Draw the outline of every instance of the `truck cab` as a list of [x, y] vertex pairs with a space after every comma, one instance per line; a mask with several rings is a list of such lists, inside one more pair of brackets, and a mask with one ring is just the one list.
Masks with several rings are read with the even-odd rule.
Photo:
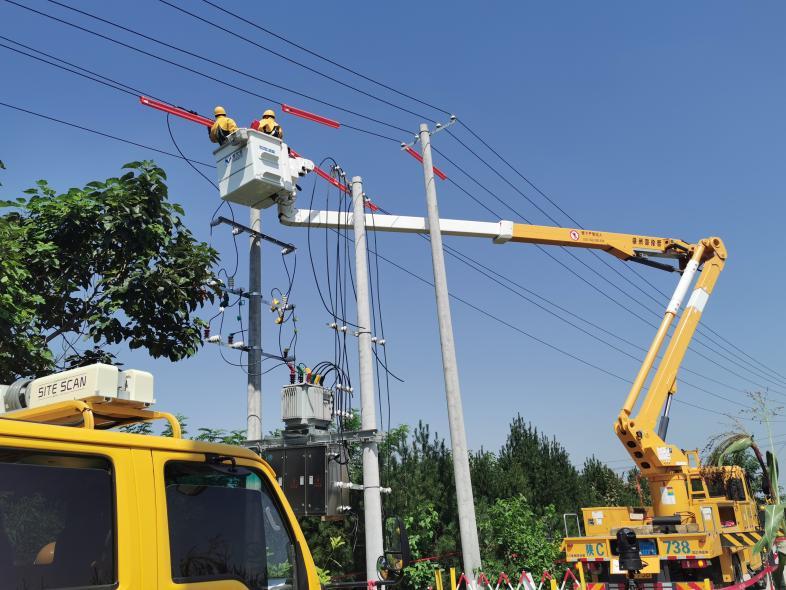
[[[0, 413], [0, 586], [5, 590], [52, 589], [151, 589], [302, 590], [321, 587], [306, 540], [269, 464], [246, 448], [181, 439], [177, 422], [171, 414], [151, 411], [148, 404], [128, 390], [130, 381], [114, 368], [103, 364], [96, 382], [91, 375], [81, 381], [72, 376], [55, 382], [50, 402], [31, 408], [39, 379], [27, 386], [28, 407]], [[126, 433], [108, 428], [118, 425], [157, 419], [169, 421], [173, 437]], [[93, 389], [106, 374], [116, 384], [113, 392]], [[6, 393], [6, 407], [15, 400], [16, 392]], [[68, 383], [76, 385], [76, 391], [64, 392]]]

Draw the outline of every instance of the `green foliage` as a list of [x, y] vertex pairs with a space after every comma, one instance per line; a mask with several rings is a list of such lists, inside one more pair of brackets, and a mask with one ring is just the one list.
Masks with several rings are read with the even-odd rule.
[[214, 443], [219, 443], [233, 445], [241, 445], [246, 439], [246, 430], [232, 430], [228, 432], [222, 429], [205, 428], [203, 427], [198, 429], [199, 434], [193, 438], [193, 440], [204, 441]]
[[635, 506], [641, 504], [635, 485], [635, 473], [633, 477], [633, 482], [627, 481], [620, 477], [611, 469], [594, 456], [586, 460], [579, 477], [579, 488], [581, 492], [580, 506]]
[[568, 453], [556, 439], [550, 439], [530, 424], [526, 424], [520, 414], [511, 423], [507, 441], [500, 451], [496, 460], [497, 477], [472, 479], [481, 496], [492, 498], [512, 498], [522, 493], [537, 511], [553, 504], [558, 513], [575, 511], [581, 500], [579, 474], [571, 462]]
[[[179, 413], [175, 414], [176, 421], [177, 420], [181, 430], [181, 435], [185, 438], [188, 432], [187, 429], [187, 417]], [[173, 437], [173, 431], [171, 425], [167, 422], [165, 426], [162, 431], [161, 435], [165, 437]]]
[[503, 572], [514, 574], [525, 570], [536, 576], [545, 570], [554, 571], [554, 564], [560, 552], [559, 519], [553, 505], [541, 506], [536, 512], [522, 494], [509, 498], [497, 499], [479, 521], [479, 535], [483, 545], [482, 550], [484, 570], [494, 575]]
[[764, 506], [765, 522], [764, 532], [762, 537], [753, 548], [753, 554], [757, 553], [765, 548], [772, 547], [774, 540], [784, 525], [784, 509], [786, 509], [786, 504], [780, 503], [778, 504]]
[[56, 361], [50, 347], [59, 342], [76, 354], [71, 363], [78, 363], [88, 353], [75, 349], [80, 339], [91, 342], [95, 351], [124, 341], [131, 349], [144, 348], [154, 357], [164, 357], [174, 361], [193, 355], [201, 344], [201, 321], [192, 314], [216, 293], [207, 287], [213, 276], [210, 268], [217, 260], [217, 253], [205, 243], [197, 242], [182, 222], [183, 208], [169, 201], [165, 172], [151, 162], [133, 162], [123, 167], [127, 172], [116, 178], [91, 182], [82, 188], [72, 188], [60, 195], [43, 180], [25, 192], [30, 196], [0, 203], [0, 207], [12, 208], [0, 217], [0, 382], [8, 383], [19, 377], [54, 370]]

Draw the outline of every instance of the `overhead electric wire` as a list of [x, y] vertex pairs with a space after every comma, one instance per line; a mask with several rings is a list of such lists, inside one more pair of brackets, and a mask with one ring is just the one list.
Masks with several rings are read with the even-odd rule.
[[[222, 81], [203, 73], [188, 67], [144, 51], [124, 43], [112, 38], [90, 30], [80, 26], [25, 6], [18, 3], [13, 0], [5, 0], [5, 1], [22, 8], [76, 28], [85, 32], [93, 34], [110, 41], [152, 57], [166, 62], [189, 71], [196, 74], [210, 79], [226, 85], [237, 90], [257, 96], [266, 100], [270, 100], [274, 102], [281, 102], [251, 92], [227, 82]], [[219, 63], [189, 51], [181, 49], [166, 43], [112, 22], [82, 11], [68, 7], [52, 0], [47, 0], [53, 3], [63, 6], [69, 9], [74, 10], [101, 21], [138, 35], [179, 51], [189, 54], [219, 66], [227, 68], [224, 64]], [[554, 219], [521, 191], [518, 189], [473, 150], [448, 130], [449, 134], [465, 147], [504, 180], [510, 185], [540, 211], [556, 223]], [[568, 253], [580, 263], [596, 274], [605, 281], [638, 304], [643, 305], [638, 299], [632, 296], [618, 286], [601, 275], [594, 269], [588, 265], [572, 252]], [[361, 114], [328, 103], [328, 106], [333, 106], [351, 113], [384, 125], [406, 132], [405, 129], [384, 122], [377, 119], [367, 117]], [[344, 126], [360, 132], [368, 134], [390, 141], [398, 143], [396, 139], [371, 131], [355, 127], [348, 125]], [[748, 368], [730, 359], [700, 340], [694, 341], [705, 346], [726, 360], [736, 365], [749, 372], [753, 372]], [[596, 252], [592, 252], [602, 263], [619, 275], [622, 276], [617, 269], [615, 269], [606, 261], [601, 258]], [[775, 384], [782, 385], [764, 376], [757, 374], [757, 378], [762, 378]], [[651, 295], [647, 292], [631, 282], [635, 287], [651, 297]], [[238, 70], [232, 70], [244, 75], [256, 78]], [[466, 125], [462, 123], [463, 126], [474, 135], [478, 135], [469, 129]], [[294, 93], [299, 92], [283, 87], [281, 88]], [[277, 86], [265, 80], [259, 79], [259, 81]], [[316, 99], [307, 95], [303, 95], [308, 98], [319, 101], [321, 99]], [[759, 383], [752, 382], [759, 387], [766, 387]], [[645, 306], [644, 306], [649, 312], [658, 314]], [[720, 363], [714, 363], [719, 366], [725, 369]], [[481, 142], [488, 147], [490, 146], [484, 141]], [[537, 189], [539, 193], [546, 194], [538, 189]]]
[[[433, 146], [432, 149], [465, 176], [528, 224], [532, 223], [527, 217], [506, 202], [450, 158]], [[561, 247], [564, 252], [592, 273], [616, 289], [657, 318], [661, 318], [662, 314], [649, 308], [636, 298], [621, 288], [588, 264], [569, 248]], [[648, 321], [628, 307], [587, 281], [573, 270], [557, 259], [552, 253], [541, 246], [536, 246], [544, 253], [567, 270], [591, 286], [600, 294], [653, 328], [658, 329], [657, 325]], [[695, 343], [706, 348], [732, 364], [756, 376], [757, 379], [763, 379], [779, 386], [784, 385], [767, 378], [758, 371], [753, 371], [749, 368], [731, 359], [701, 340], [695, 339]], [[759, 387], [768, 387], [735, 372], [694, 349], [695, 353], [721, 368]], [[477, 204], [481, 200], [473, 196], [464, 187], [459, 187], [463, 192], [471, 197]], [[616, 272], [598, 252], [591, 251], [600, 260]], [[499, 214], [494, 212], [487, 205], [480, 205], [485, 209], [492, 212], [498, 218], [502, 218]], [[455, 186], [460, 186], [449, 177], [449, 182]], [[549, 215], [550, 220], [560, 226], [560, 224]], [[467, 147], [473, 153], [472, 149]]]
[[[173, 157], [176, 157], [180, 159], [186, 159], [183, 155], [180, 156], [159, 150], [157, 148], [153, 148], [149, 146], [145, 146], [141, 144], [106, 134], [101, 133], [99, 132], [95, 132], [92, 130], [82, 126], [55, 119], [51, 117], [30, 111], [4, 103], [0, 102], [0, 105], [4, 106], [37, 116], [47, 119], [55, 121], [77, 128], [81, 130], [88, 131], [113, 139], [124, 142], [129, 143], [136, 146], [145, 148], [164, 153]], [[712, 379], [686, 368], [686, 371], [692, 372], [698, 376], [711, 380]], [[455, 256], [458, 252], [448, 246], [446, 249], [451, 254]], [[321, 297], [321, 293], [319, 287], [319, 282], [315, 274], [315, 280], [317, 287], [318, 292], [320, 292]], [[330, 311], [327, 306], [323, 298], [323, 305], [325, 306], [326, 310]], [[342, 318], [338, 318], [346, 323], [350, 323]], [[476, 261], [473, 261], [477, 264], [481, 264]], [[387, 363], [385, 363], [385, 367], [387, 367]], [[401, 379], [393, 375], [397, 379]], [[615, 348], [613, 345], [609, 345]], [[312, 208], [313, 206], [313, 201], [312, 202]], [[313, 194], [311, 198], [313, 199]], [[698, 386], [692, 385], [694, 387]]]
[[[371, 133], [373, 134], [384, 138], [385, 139], [393, 141], [397, 141], [395, 139], [379, 135], [380, 134], [374, 134], [372, 131]], [[14, 4], [23, 8], [28, 8], [10, 0], [6, 0], [13, 4]], [[77, 25], [73, 25], [72, 23], [68, 23], [67, 21], [60, 21], [63, 22], [72, 26], [74, 26], [80, 29], [85, 30], [83, 29]], [[103, 83], [105, 83], [98, 80], [96, 80], [92, 78], [95, 82], [96, 81]], [[720, 366], [717, 362], [718, 366], [719, 366], [727, 370], [726, 368], [721, 365]], [[94, 34], [97, 34], [93, 32], [88, 30], [86, 31]], [[51, 64], [50, 62], [46, 62], [44, 63], [49, 63], [49, 65], [57, 65], [55, 64]], [[122, 91], [125, 91], [121, 88], [115, 88]], [[31, 10], [34, 12], [39, 12], [32, 9], [28, 9]], [[183, 67], [178, 64], [174, 64], [174, 65], [178, 65], [178, 67]], [[71, 73], [76, 73], [80, 75], [82, 75], [77, 72], [73, 72]], [[196, 72], [194, 73], [199, 73], [200, 75], [204, 75], [198, 72]], [[105, 38], [107, 38], [99, 34], [98, 35], [103, 37]], [[731, 373], [733, 373], [739, 376], [739, 375], [733, 372]], [[70, 71], [72, 70], [67, 70], [66, 68], [66, 71]], [[365, 133], [365, 129], [360, 131], [364, 131]], [[740, 377], [744, 379], [744, 377], [740, 376]], [[762, 385], [760, 384], [756, 384], [760, 386]], [[50, 16], [48, 15], [42, 15], [45, 16]], [[154, 57], [158, 57], [156, 56], [151, 56]], [[166, 154], [169, 155], [173, 155], [171, 154]], [[60, 19], [56, 19], [54, 20], [58, 20]], [[31, 56], [29, 57], [33, 57], [35, 56]], [[541, 211], [543, 210], [539, 208]], [[43, 13], [38, 13], [41, 14]], [[52, 18], [54, 17], [49, 17]], [[101, 20], [103, 19], [98, 19]], [[120, 27], [123, 28], [125, 27]], [[136, 48], [131, 48], [134, 49]], [[147, 52], [142, 52], [145, 53]], [[80, 66], [75, 66], [78, 67]], [[108, 136], [111, 137], [113, 136]], [[151, 148], [154, 149], [156, 148]], [[156, 150], [159, 151], [161, 150]], [[164, 153], [166, 152], [161, 152]], [[716, 352], [718, 351], [713, 351]], [[98, 18], [97, 16], [96, 18]], [[118, 24], [117, 26], [119, 26]], [[123, 45], [125, 45], [124, 43]], [[12, 47], [11, 49], [13, 49]], [[27, 55], [26, 53], [25, 55]], [[37, 57], [36, 59], [38, 59]], [[117, 139], [116, 137], [115, 139]], [[769, 380], [768, 378], [767, 380]]]
[[[276, 37], [283, 41], [327, 62], [380, 86], [446, 114], [450, 112], [436, 107], [357, 72], [287, 39], [236, 14], [219, 7], [208, 0], [202, 1], [252, 26]], [[318, 75], [328, 78], [337, 83], [380, 101], [388, 105], [416, 116], [432, 121], [432, 119], [375, 96], [335, 78], [318, 71], [313, 68], [270, 49], [254, 41], [241, 36], [242, 39], [281, 58], [306, 69]], [[543, 191], [517, 169], [487, 142], [462, 121], [458, 121], [462, 126], [496, 156], [500, 159], [544, 198], [580, 228], [580, 224]], [[188, 53], [202, 59], [213, 62], [202, 56], [181, 49], [94, 15], [65, 5], [55, 0], [48, 0], [50, 2], [120, 28], [129, 32], [140, 35], [155, 42], [163, 44], [174, 49]], [[511, 183], [478, 154], [448, 130], [449, 134], [492, 170], [554, 223], [560, 224], [552, 217], [527, 196]], [[659, 303], [648, 290], [643, 289], [631, 281], [596, 252], [591, 252], [604, 265], [655, 302]], [[159, 0], [164, 4], [191, 16], [230, 35], [238, 36], [237, 33], [183, 9], [164, 0]], [[652, 288], [665, 297], [669, 297], [660, 291], [650, 282], [633, 268], [626, 266], [632, 272]], [[774, 373], [782, 379], [786, 379], [781, 375], [755, 359], [734, 345], [735, 348], [760, 365], [764, 366], [769, 372]], [[370, 134], [391, 141], [395, 141], [395, 139], [362, 129], [354, 128], [355, 130]], [[395, 128], [396, 126], [375, 119], [371, 119], [378, 123]], [[610, 284], [634, 300], [638, 301], [612, 283]], [[727, 348], [721, 347], [718, 342], [712, 343], [730, 353]], [[708, 326], [699, 326], [700, 331], [704, 328], [711, 330]], [[742, 365], [724, 357], [738, 366]], [[362, 114], [352, 112], [352, 113], [365, 118]], [[712, 330], [713, 333], [722, 338], [718, 333]], [[305, 96], [314, 100], [319, 100], [312, 97]], [[215, 64], [225, 67], [222, 63]], [[265, 84], [270, 82], [262, 80]], [[724, 341], [731, 343], [723, 337]], [[285, 89], [292, 92], [296, 92], [289, 89]]]
[[184, 159], [203, 166], [215, 168], [214, 165], [187, 158], [180, 155], [147, 145], [139, 143], [129, 139], [123, 138], [105, 133], [77, 124], [46, 115], [4, 102], [0, 102], [0, 106], [8, 108], [64, 125], [107, 138], [124, 143], [152, 151], [178, 159]]
[[[538, 193], [556, 208], [579, 228], [584, 228], [581, 224], [569, 214], [528, 178], [524, 175], [497, 151], [475, 132], [459, 119], [459, 124], [503, 162]], [[786, 384], [786, 377], [751, 356], [722, 336], [708, 325], [704, 324], [698, 327], [701, 334], [705, 330], [710, 331], [750, 359], [785, 381], [781, 384]], [[634, 268], [626, 265], [627, 269], [632, 272], [643, 281], [653, 290], [657, 292], [666, 299], [670, 299], [668, 295], [659, 289]], [[489, 164], [473, 150], [467, 146], [448, 130], [449, 134], [485, 164], [492, 169], [494, 168]], [[615, 271], [618, 275], [623, 276], [620, 272], [612, 267], [607, 261], [601, 259], [597, 252], [591, 252], [605, 265]], [[661, 302], [653, 298], [650, 292], [628, 281], [648, 297], [660, 304]], [[550, 215], [546, 214], [549, 219], [561, 226]], [[713, 342], [716, 346], [720, 346], [717, 342]], [[536, 208], [542, 211], [541, 207]], [[502, 176], [494, 169], [498, 175]]]
[[[388, 123], [372, 117], [323, 100], [314, 96], [272, 82], [196, 53], [176, 46], [161, 40], [70, 6], [64, 5], [53, 0], [48, 1], [120, 29], [166, 47], [259, 82], [296, 95], [340, 111], [353, 115], [402, 132], [409, 133], [407, 129]], [[14, 0], [3, 0], [8, 3], [108, 41], [144, 55], [166, 63], [222, 84], [244, 93], [266, 101], [281, 104], [285, 102], [262, 95], [161, 56], [149, 52], [109, 36], [58, 17], [50, 15], [19, 3]], [[345, 127], [370, 133], [374, 133], [345, 124]], [[380, 134], [375, 135], [399, 143], [396, 139], [386, 137]]]
[[[290, 63], [298, 66], [310, 72], [354, 91], [367, 97], [414, 116], [419, 117], [434, 122], [432, 118], [426, 116], [415, 112], [384, 99], [331, 76], [320, 71], [261, 44], [240, 34], [236, 31], [230, 30], [216, 23], [169, 2], [166, 0], [158, 0], [162, 3], [189, 16], [230, 35], [235, 38], [240, 39], [260, 49], [278, 57]], [[58, 4], [61, 4], [55, 0], [48, 0], [48, 1]]]
[[[449, 293], [449, 297], [461, 303], [479, 313], [509, 328], [522, 335], [578, 362], [625, 383], [630, 384], [630, 380], [557, 346], [522, 329], [459, 296], [454, 293]], [[379, 258], [421, 282], [432, 287], [433, 283], [414, 272], [383, 255], [379, 255]], [[674, 402], [686, 405], [709, 412], [727, 417], [732, 417], [728, 414], [693, 404], [680, 399], [673, 399]], [[345, 239], [352, 240], [348, 235]], [[337, 230], [330, 230], [337, 233]]]
[[392, 92], [411, 100], [447, 115], [452, 113], [394, 88], [335, 61], [290, 40], [283, 36], [272, 31], [229, 10], [224, 6], [219, 6], [208, 0], [201, 0], [205, 3], [224, 13], [229, 15], [283, 41], [288, 44], [341, 69]]
[[[453, 298], [480, 313], [538, 342], [579, 362], [617, 379], [627, 382], [625, 378], [581, 358], [525, 331], [454, 294], [449, 294]], [[79, 125], [67, 122], [1, 102], [0, 105], [67, 125], [84, 131], [88, 131], [105, 137], [166, 154], [183, 160], [183, 156], [173, 154], [134, 142], [92, 130]], [[380, 258], [424, 283], [434, 287], [432, 283], [400, 265], [385, 257], [377, 254], [375, 250], [371, 250], [376, 258]], [[224, 359], [228, 363], [237, 366], [237, 364]], [[677, 398], [677, 402], [689, 404]], [[344, 238], [350, 240], [349, 236], [345, 235]], [[221, 321], [223, 325], [223, 313]], [[221, 354], [223, 359], [223, 350]]]
[[[592, 283], [562, 262], [546, 248], [536, 244], [537, 248], [546, 255], [592, 288], [602, 296], [654, 329], [658, 329], [658, 325], [646, 319]], [[531, 223], [524, 215], [499, 197], [484, 185], [436, 148], [431, 148], [473, 182], [527, 223]], [[718, 362], [701, 352], [693, 349], [694, 353], [727, 372], [747, 382], [763, 388], [769, 387], [741, 374]], [[562, 250], [599, 277], [615, 287], [635, 301], [638, 301], [628, 294], [587, 264], [568, 248], [563, 247]], [[482, 202], [475, 196], [448, 176], [448, 182], [470, 196], [477, 204]], [[693, 340], [698, 344], [726, 359], [729, 360], [705, 343], [699, 340]], [[481, 205], [488, 211], [499, 219], [503, 219], [500, 215], [485, 205]], [[660, 314], [644, 307], [649, 311], [660, 318]], [[743, 370], [749, 370], [742, 366]]]

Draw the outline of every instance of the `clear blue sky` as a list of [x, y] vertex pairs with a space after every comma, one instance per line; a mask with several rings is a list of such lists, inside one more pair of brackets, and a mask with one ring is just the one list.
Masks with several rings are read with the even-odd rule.
[[[783, 3], [710, 2], [681, 3], [577, 2], [543, 3], [304, 3], [287, 6], [233, 1], [227, 7], [309, 48], [458, 115], [585, 227], [694, 239], [720, 235], [729, 249], [729, 262], [704, 316], [708, 325], [760, 361], [784, 374], [784, 201], [783, 176], [786, 88], [784, 77]], [[563, 442], [578, 463], [592, 453], [621, 467], [625, 456], [610, 427], [627, 392], [627, 384], [551, 349], [455, 301], [453, 310], [469, 446], [496, 449], [503, 442], [509, 420], [517, 412]], [[152, 156], [168, 171], [172, 198], [186, 207], [188, 224], [201, 239], [210, 240], [208, 221], [219, 202], [216, 192], [183, 162], [0, 107], [4, 116], [2, 194], [9, 198], [42, 177], [61, 190], [117, 174], [122, 163]], [[272, 104], [0, 1], [2, 35], [205, 114], [221, 103], [244, 125]], [[273, 82], [414, 131], [421, 119], [343, 88], [152, 0], [121, 4], [89, 0], [77, 7]], [[426, 421], [441, 434], [448, 434], [432, 288], [382, 263], [382, 298], [390, 367], [407, 381], [392, 387], [392, 424]], [[163, 114], [141, 107], [133, 98], [2, 48], [2, 101], [173, 152]], [[425, 213], [421, 168], [392, 143], [344, 128], [338, 131], [282, 115], [288, 142], [316, 162], [332, 156], [352, 175], [363, 175], [366, 191], [388, 210], [413, 215]], [[449, 238], [445, 242], [556, 303], [639, 346], [648, 346], [654, 330], [531, 246]], [[159, 407], [188, 414], [191, 426], [244, 427], [245, 373], [222, 362], [215, 347], [207, 346], [189, 361], [175, 364], [120, 350], [126, 365], [155, 373]], [[450, 291], [508, 323], [604, 369], [631, 379], [638, 368], [633, 360], [552, 317], [455, 260], [448, 258]], [[245, 89], [406, 141], [407, 135], [158, 46], [42, 0], [19, 2], [98, 31]], [[271, 212], [263, 214], [265, 231], [300, 246], [293, 298], [300, 324], [299, 359], [310, 365], [334, 357], [328, 320], [316, 293], [303, 230], [280, 227]], [[434, 136], [434, 145], [519, 214], [506, 208], [439, 156], [436, 162], [454, 179], [503, 218], [551, 222], [447, 135]], [[661, 300], [660, 295], [612, 258], [613, 271], [584, 251], [575, 259], [556, 249], [553, 256], [647, 321], [657, 322], [665, 302], [656, 303], [636, 287]], [[723, 384], [686, 374], [689, 382], [745, 405], [744, 391], [773, 385], [773, 398], [782, 400], [786, 389], [749, 370], [747, 358], [738, 366], [697, 345], [687, 356], [686, 366]], [[378, 96], [431, 118], [439, 113], [344, 73], [200, 2], [173, 2]], [[674, 408], [669, 439], [687, 448], [703, 447], [709, 435], [729, 428], [726, 418], [680, 404]], [[379, 236], [379, 252], [427, 279], [431, 273], [428, 244], [415, 236]], [[449, 183], [438, 186], [442, 217], [496, 219]], [[459, 127], [455, 133], [561, 224], [572, 224]], [[197, 160], [212, 161], [204, 128], [176, 119], [172, 128], [183, 151]], [[279, 390], [289, 373], [280, 368], [264, 376], [264, 428], [279, 426]], [[717, 412], [738, 413], [742, 408], [682, 383], [678, 398]], [[275, 248], [264, 247], [264, 290], [285, 286], [283, 268]], [[211, 239], [228, 267], [236, 263], [228, 229], [218, 228]], [[640, 267], [635, 270], [661, 290], [671, 292], [676, 276]], [[277, 349], [273, 316], [264, 316], [265, 348]], [[245, 240], [240, 240], [238, 284], [245, 284]], [[600, 333], [601, 337], [639, 357], [637, 349]], [[225, 332], [237, 327], [234, 312], [226, 317]], [[317, 195], [324, 200], [325, 184], [317, 179]], [[314, 180], [303, 181], [305, 202]], [[587, 267], [630, 294], [628, 298]]]

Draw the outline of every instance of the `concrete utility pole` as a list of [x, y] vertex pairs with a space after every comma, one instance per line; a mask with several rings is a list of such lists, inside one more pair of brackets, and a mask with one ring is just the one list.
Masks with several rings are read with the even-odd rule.
[[443, 250], [429, 132], [427, 124], [421, 124], [419, 136], [421, 142], [433, 270], [447, 404], [458, 507], [463, 569], [468, 578], [474, 582], [474, 574], [481, 566], [475, 511], [460, 389]]
[[[372, 352], [371, 318], [364, 204], [364, 197], [361, 177], [355, 176], [351, 180], [355, 253], [358, 339], [361, 410], [361, 430], [377, 430]], [[368, 580], [377, 580], [377, 560], [383, 553], [382, 512], [381, 507], [378, 447], [376, 442], [364, 442], [362, 448], [365, 532], [366, 576]]]
[[[247, 343], [249, 348], [248, 357], [247, 406], [247, 425], [246, 440], [260, 440], [262, 435], [261, 406], [261, 367], [262, 349], [261, 326], [261, 249], [260, 238], [252, 234], [250, 239], [249, 256], [249, 285], [248, 336]], [[261, 233], [261, 213], [258, 208], [250, 207], [250, 225], [251, 229]]]

